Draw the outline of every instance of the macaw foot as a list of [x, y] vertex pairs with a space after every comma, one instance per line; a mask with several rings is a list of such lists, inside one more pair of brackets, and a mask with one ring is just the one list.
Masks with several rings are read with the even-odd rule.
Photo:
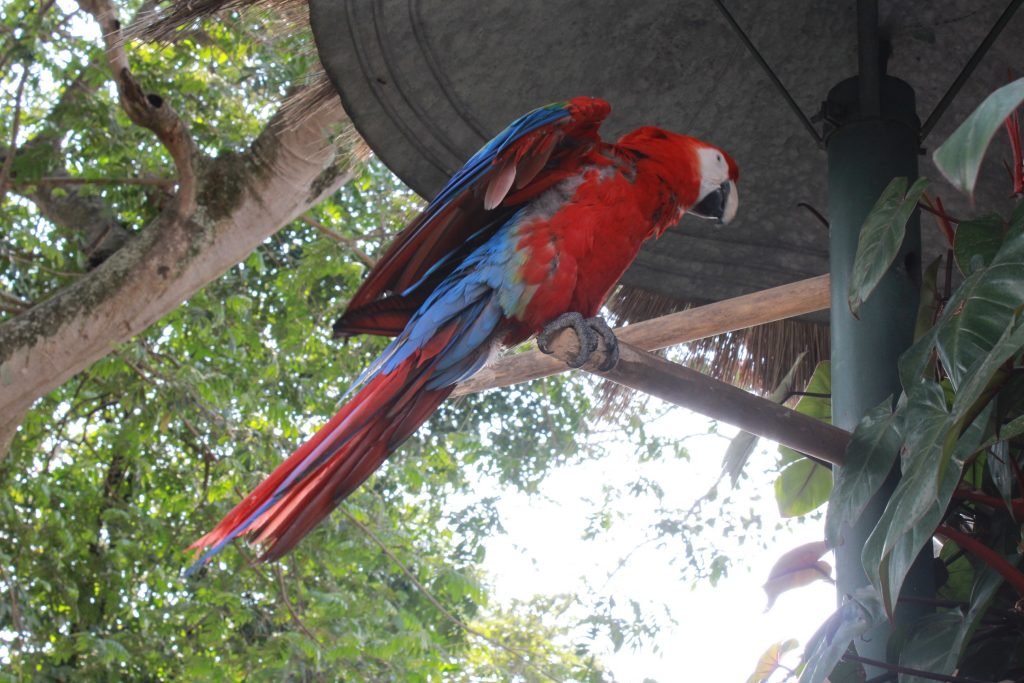
[[553, 353], [550, 345], [555, 335], [564, 329], [573, 328], [580, 342], [580, 349], [576, 356], [568, 362], [569, 367], [578, 368], [584, 365], [598, 347], [599, 338], [604, 339], [607, 350], [607, 357], [598, 370], [604, 372], [612, 369], [619, 361], [618, 341], [613, 331], [603, 318], [597, 317], [586, 319], [578, 312], [569, 312], [561, 315], [544, 326], [537, 338], [538, 349], [547, 354]]

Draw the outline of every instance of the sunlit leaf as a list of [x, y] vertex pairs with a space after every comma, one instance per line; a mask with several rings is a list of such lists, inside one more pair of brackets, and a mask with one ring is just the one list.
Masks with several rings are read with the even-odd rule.
[[807, 514], [827, 502], [832, 488], [832, 474], [830, 469], [805, 457], [786, 465], [774, 483], [775, 495], [780, 514], [784, 517], [793, 517]]
[[771, 609], [779, 595], [784, 592], [804, 586], [819, 580], [831, 581], [831, 565], [818, 559], [829, 550], [825, 541], [808, 543], [786, 552], [774, 564], [763, 587], [769, 600], [766, 609]]
[[790, 639], [772, 644], [760, 657], [754, 671], [748, 678], [746, 683], [765, 683], [780, 666], [782, 656], [798, 647], [799, 642], [794, 639]]
[[[723, 458], [722, 472], [729, 476], [732, 486], [736, 487], [743, 469], [758, 442], [758, 437], [748, 432], [740, 431], [731, 441]], [[802, 351], [797, 357], [790, 369], [778, 385], [767, 398], [779, 404], [791, 397], [793, 380], [807, 353]]]

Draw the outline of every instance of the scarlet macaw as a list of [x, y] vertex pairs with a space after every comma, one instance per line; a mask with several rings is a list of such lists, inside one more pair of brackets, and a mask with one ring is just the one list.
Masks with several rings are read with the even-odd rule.
[[208, 550], [196, 565], [202, 564], [235, 537], [248, 533], [265, 546], [261, 560], [279, 559], [353, 491], [434, 412], [458, 382], [477, 372], [497, 350], [572, 325], [586, 342], [576, 364], [581, 365], [596, 344], [595, 330], [615, 342], [608, 327], [595, 315], [646, 239], [659, 236], [688, 212], [727, 224], [736, 214], [738, 166], [723, 150], [699, 140], [649, 126], [634, 130], [612, 145], [601, 140], [597, 129], [611, 111], [607, 101], [582, 97], [543, 107], [518, 119], [469, 159], [416, 219], [404, 229], [376, 264], [334, 327], [335, 336], [369, 333], [396, 336], [387, 348], [362, 374], [351, 391], [362, 387], [330, 420], [191, 548]]

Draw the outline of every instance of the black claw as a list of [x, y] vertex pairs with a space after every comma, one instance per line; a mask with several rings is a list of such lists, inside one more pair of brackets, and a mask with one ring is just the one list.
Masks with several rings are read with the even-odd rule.
[[612, 329], [602, 317], [595, 317], [587, 320], [589, 327], [604, 340], [606, 348], [607, 354], [605, 361], [598, 368], [599, 371], [605, 372], [610, 370], [615, 367], [619, 359], [619, 349], [617, 337]]
[[566, 364], [573, 368], [582, 367], [590, 358], [594, 351], [598, 348], [599, 336], [606, 342], [608, 356], [598, 370], [607, 371], [615, 366], [619, 358], [618, 343], [613, 331], [601, 317], [586, 319], [578, 312], [568, 312], [548, 323], [537, 337], [537, 343], [540, 350], [545, 353], [551, 354], [550, 343], [554, 335], [563, 330], [572, 327], [580, 341], [580, 349], [576, 356]]

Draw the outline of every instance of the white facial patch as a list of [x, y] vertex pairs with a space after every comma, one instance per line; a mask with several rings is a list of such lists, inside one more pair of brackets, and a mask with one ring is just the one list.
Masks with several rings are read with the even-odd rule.
[[728, 164], [722, 153], [716, 149], [708, 147], [701, 147], [698, 151], [701, 173], [701, 184], [698, 202], [729, 180], [729, 171]]
[[735, 182], [730, 181], [728, 163], [724, 156], [719, 150], [708, 147], [703, 147], [698, 150], [701, 172], [701, 180], [698, 203], [710, 193], [719, 189], [724, 184], [729, 184], [722, 215], [719, 219], [721, 224], [727, 224], [732, 221], [736, 214], [738, 207], [738, 190]]

